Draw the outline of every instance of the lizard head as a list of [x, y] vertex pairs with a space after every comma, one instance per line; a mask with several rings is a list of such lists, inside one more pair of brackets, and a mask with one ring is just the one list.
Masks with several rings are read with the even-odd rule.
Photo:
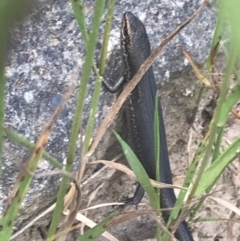
[[[127, 64], [127, 68], [132, 70], [133, 71], [137, 71], [146, 58], [148, 58], [151, 53], [150, 45], [148, 37], [146, 31], [145, 27], [141, 21], [130, 12], [125, 12], [122, 19], [121, 36], [121, 45], [123, 52], [123, 56], [125, 59], [125, 63]], [[127, 77], [131, 77], [133, 76], [129, 76]], [[129, 70], [128, 73], [130, 72]]]

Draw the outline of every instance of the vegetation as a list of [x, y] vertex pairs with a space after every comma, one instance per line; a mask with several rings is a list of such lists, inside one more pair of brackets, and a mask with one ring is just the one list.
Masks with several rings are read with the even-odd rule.
[[[194, 219], [197, 213], [228, 165], [239, 157], [240, 136], [223, 151], [220, 151], [225, 127], [230, 112], [235, 113], [237, 119], [238, 115], [234, 108], [240, 97], [240, 79], [237, 71], [240, 53], [240, 31], [238, 30], [240, 2], [238, 0], [226, 1], [222, 0], [217, 2], [219, 14], [211, 49], [206, 69], [204, 74], [197, 68], [187, 51], [183, 49], [203, 87], [196, 104], [197, 105], [205, 88], [214, 88], [219, 95], [216, 108], [207, 133], [204, 137], [189, 167], [179, 196], [168, 222], [167, 226], [175, 229], [181, 220], [190, 215], [190, 222]], [[172, 38], [195, 17], [195, 15], [167, 37], [145, 63], [145, 67], [140, 70], [113, 105], [92, 141], [94, 119], [97, 108], [102, 82], [102, 77], [105, 71], [107, 47], [112, 22], [115, 0], [109, 0], [106, 6], [105, 0], [96, 0], [91, 29], [88, 34], [85, 22], [84, 7], [81, 0], [71, 0], [71, 5], [83, 39], [86, 47], [86, 54], [82, 72], [70, 138], [66, 165], [64, 171], [59, 171], [63, 176], [57, 196], [57, 203], [53, 206], [54, 212], [46, 241], [54, 240], [56, 236], [61, 235], [63, 239], [67, 233], [73, 229], [72, 225], [78, 212], [76, 208], [72, 207], [65, 229], [57, 234], [57, 228], [62, 210], [67, 210], [69, 202], [64, 201], [71, 180], [73, 184], [70, 189], [75, 190], [70, 199], [76, 200], [75, 207], [80, 203], [80, 188], [77, 183], [81, 183], [86, 164], [109, 125], [113, 120], [124, 101], [147, 69], [153, 62]], [[44, 147], [47, 142], [53, 125], [68, 99], [73, 88], [73, 84], [70, 85], [61, 103], [57, 108], [43, 130], [37, 141], [34, 145], [24, 137], [4, 126], [5, 98], [6, 83], [4, 70], [9, 29], [13, 26], [15, 21], [23, 15], [24, 9], [30, 3], [26, 0], [19, 1], [9, 0], [2, 0], [0, 4], [0, 114], [0, 164], [2, 160], [3, 143], [5, 136], [19, 145], [31, 149], [32, 153], [17, 177], [16, 183], [0, 221], [0, 240], [9, 241], [12, 235], [14, 222], [18, 214], [22, 202], [31, 182], [39, 161], [43, 156], [59, 169], [63, 166], [53, 157], [44, 151]], [[159, 194], [153, 187], [160, 186], [159, 182], [150, 182], [143, 168], [135, 155], [119, 135], [115, 134], [123, 149], [124, 153], [138, 180], [146, 190], [154, 211], [148, 213], [154, 217], [162, 228], [161, 222], [159, 218], [158, 202]], [[74, 160], [78, 135], [82, 125], [83, 110], [89, 77], [92, 70], [96, 73], [96, 80], [91, 105], [91, 109], [85, 134], [85, 138], [81, 150], [79, 168], [77, 175], [71, 174], [72, 166]], [[116, 213], [103, 220], [94, 227], [90, 229], [77, 239], [79, 241], [92, 240], [100, 235], [110, 227], [124, 220], [135, 218], [143, 213], [143, 211]], [[226, 55], [227, 65], [220, 85], [214, 78], [214, 60], [220, 45]], [[95, 66], [93, 59], [97, 40], [99, 36], [99, 30], [105, 6], [108, 8], [99, 69]], [[229, 92], [230, 79], [232, 75], [236, 76], [235, 86]], [[240, 215], [240, 210], [232, 205], [224, 203], [230, 210]], [[162, 240], [168, 240], [170, 234], [166, 231], [162, 234], [158, 230], [158, 236], [163, 235]], [[78, 78], [79, 68], [73, 73], [73, 78]], [[228, 40], [228, 46], [221, 45], [222, 40]], [[158, 121], [156, 117], [155, 129], [158, 134]], [[178, 218], [180, 207], [182, 211]], [[156, 144], [160, 140], [156, 137]], [[113, 168], [119, 168], [117, 164]]]

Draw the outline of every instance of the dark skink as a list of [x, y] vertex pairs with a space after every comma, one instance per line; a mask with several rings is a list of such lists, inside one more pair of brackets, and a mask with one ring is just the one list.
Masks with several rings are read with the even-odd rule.
[[[129, 144], [138, 157], [150, 178], [155, 180], [156, 176], [155, 156], [154, 147], [154, 115], [155, 97], [157, 93], [157, 89], [152, 68], [149, 68], [129, 97], [127, 101], [127, 115]], [[128, 82], [131, 80], [145, 60], [148, 58], [151, 53], [150, 43], [143, 23], [130, 12], [126, 12], [123, 16], [121, 31], [121, 44], [123, 52], [124, 64], [124, 81]], [[172, 184], [172, 178], [168, 154], [164, 123], [163, 119], [161, 106], [159, 100], [160, 144], [160, 181], [168, 184]], [[176, 199], [173, 189], [167, 188], [161, 190], [161, 208], [170, 208], [174, 206]], [[175, 233], [175, 237], [181, 241], [194, 241], [186, 222], [184, 220], [179, 226]], [[138, 202], [140, 202], [143, 195], [141, 188], [138, 188], [134, 196], [138, 197]], [[169, 212], [163, 212], [163, 217], [167, 223]]]

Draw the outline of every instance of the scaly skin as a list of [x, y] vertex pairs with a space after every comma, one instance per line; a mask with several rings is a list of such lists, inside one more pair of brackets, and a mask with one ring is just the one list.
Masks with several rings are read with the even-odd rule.
[[[154, 114], [155, 98], [157, 91], [155, 80], [152, 68], [149, 68], [128, 99], [127, 118], [128, 125], [127, 129], [129, 137], [129, 144], [140, 160], [147, 173], [151, 179], [156, 179], [156, 165], [154, 147]], [[127, 82], [131, 80], [138, 70], [144, 61], [148, 58], [151, 53], [150, 43], [144, 26], [141, 21], [134, 16], [131, 12], [126, 12], [123, 16], [121, 32], [121, 41], [123, 52], [125, 72], [124, 80]], [[172, 178], [170, 165], [169, 161], [165, 130], [160, 101], [159, 101], [160, 147], [160, 181], [168, 184], [172, 184]], [[170, 208], [174, 206], [176, 199], [173, 189], [167, 188], [163, 188], [161, 191], [161, 208]], [[181, 241], [194, 241], [186, 222], [184, 220], [179, 226], [174, 236]], [[135, 205], [139, 203], [143, 197], [144, 193], [142, 188], [138, 188], [132, 200]], [[169, 212], [162, 212], [166, 223], [169, 217]]]

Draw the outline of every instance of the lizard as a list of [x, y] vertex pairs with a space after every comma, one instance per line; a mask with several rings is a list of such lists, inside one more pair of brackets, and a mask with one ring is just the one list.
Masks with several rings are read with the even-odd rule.
[[[154, 147], [154, 118], [155, 98], [157, 94], [157, 88], [152, 67], [150, 67], [128, 98], [125, 109], [127, 121], [128, 143], [140, 161], [148, 175], [152, 179], [156, 179], [156, 163]], [[130, 12], [125, 12], [122, 19], [121, 34], [121, 46], [123, 58], [124, 71], [124, 75], [120, 82], [118, 81], [116, 87], [111, 87], [104, 81], [104, 85], [109, 91], [114, 92], [132, 79], [145, 60], [151, 55], [151, 48], [144, 24]], [[160, 137], [160, 181], [168, 184], [172, 184], [172, 178], [167, 145], [164, 122], [160, 100], [158, 106]], [[173, 208], [176, 201], [176, 197], [172, 188], [161, 188], [160, 193], [160, 204], [161, 208]], [[179, 241], [194, 241], [194, 240], [185, 220], [178, 227], [174, 235]], [[127, 200], [126, 205], [133, 204], [137, 207], [144, 195], [144, 190], [139, 184], [134, 195], [134, 197]], [[165, 211], [161, 213], [166, 223], [169, 217], [170, 212]]]

